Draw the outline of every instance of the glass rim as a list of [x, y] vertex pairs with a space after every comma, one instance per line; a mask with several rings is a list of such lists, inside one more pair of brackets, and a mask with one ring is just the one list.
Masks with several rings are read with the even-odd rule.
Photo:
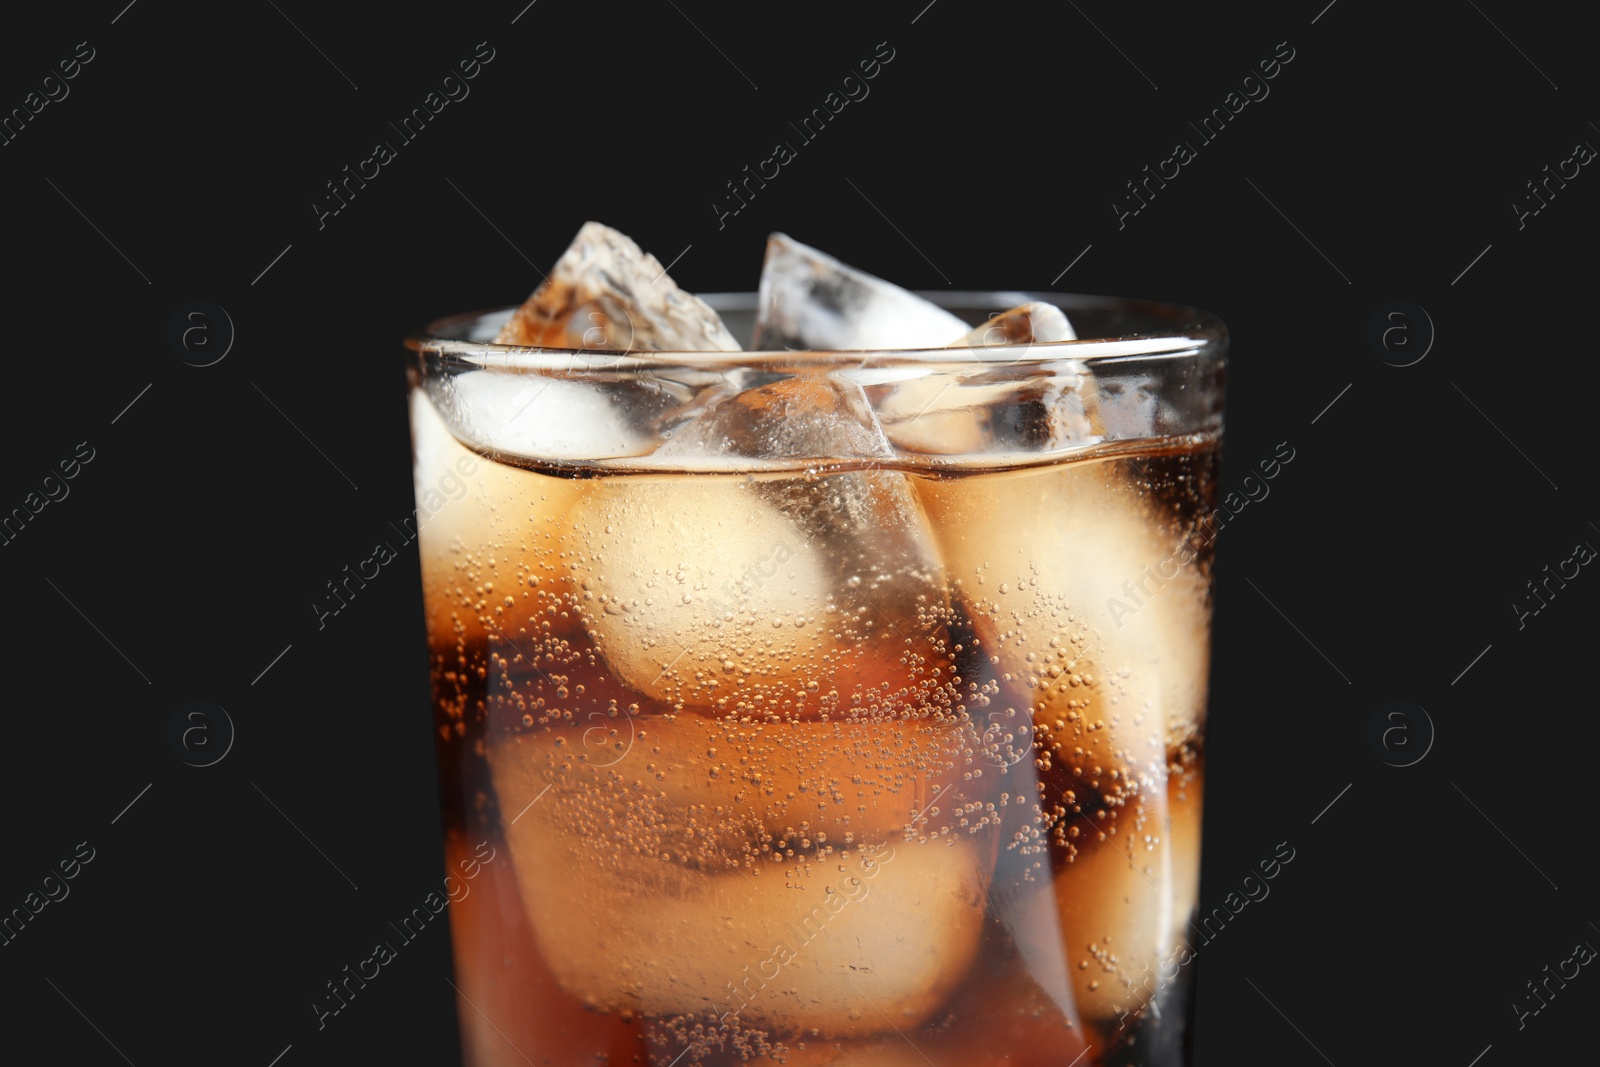
[[[950, 363], [1009, 365], [1067, 360], [1092, 365], [1167, 358], [1226, 358], [1228, 329], [1214, 313], [1189, 305], [1153, 300], [1029, 290], [915, 291], [939, 307], [1000, 312], [1034, 301], [1055, 304], [1073, 321], [1073, 312], [1126, 312], [1148, 319], [1152, 325], [1171, 322], [1171, 328], [1061, 341], [957, 347], [902, 346], [871, 349], [807, 350], [622, 350], [500, 344], [451, 336], [492, 317], [513, 312], [519, 305], [484, 308], [442, 316], [407, 332], [403, 344], [414, 355], [432, 354], [448, 362], [488, 369], [574, 372], [580, 359], [588, 369], [623, 371], [670, 367], [721, 369], [740, 366], [841, 367]], [[695, 294], [718, 312], [755, 312], [758, 294], [750, 291]]]

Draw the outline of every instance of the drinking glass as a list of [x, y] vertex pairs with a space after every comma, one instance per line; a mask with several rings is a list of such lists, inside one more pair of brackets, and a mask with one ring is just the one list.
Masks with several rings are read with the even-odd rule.
[[[1184, 1065], [1194, 968], [1183, 933], [1197, 899], [1217, 476], [1227, 333], [1216, 318], [1190, 307], [1046, 293], [929, 294], [971, 324], [1033, 299], [1063, 307], [1080, 340], [895, 351], [666, 352], [534, 349], [490, 343], [512, 309], [445, 317], [407, 338], [417, 514], [463, 1046], [468, 1065], [959, 1065]], [[707, 296], [737, 337], [751, 336], [754, 294]]]

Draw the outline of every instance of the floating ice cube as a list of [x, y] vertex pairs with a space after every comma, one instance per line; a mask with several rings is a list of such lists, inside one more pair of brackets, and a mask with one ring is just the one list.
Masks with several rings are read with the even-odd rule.
[[[992, 896], [991, 910], [1009, 932], [1029, 972], [1074, 1023], [1115, 1020], [1122, 1011], [1137, 1013], [1161, 988], [1160, 962], [1174, 940], [1169, 918], [1173, 894], [1172, 853], [1166, 830], [1165, 794], [1139, 799], [1110, 817], [1071, 817], [1073, 850], [1070, 860], [1042, 881], [1012, 883], [1010, 891]], [[1064, 1006], [1056, 983], [1066, 984]]]
[[679, 288], [666, 274], [660, 263], [624, 234], [596, 222], [586, 222], [545, 280], [498, 333], [495, 343], [580, 349], [693, 351], [738, 350], [740, 346], [708, 304]]
[[652, 419], [671, 412], [680, 399], [650, 387], [650, 380], [639, 378], [623, 384], [583, 378], [582, 356], [573, 356], [572, 378], [549, 374], [519, 374], [491, 369], [429, 378], [428, 393], [455, 434], [488, 452], [548, 461], [586, 461], [646, 454], [655, 443], [648, 427]]
[[845, 842], [893, 839], [912, 827], [921, 832], [943, 830], [962, 798], [982, 795], [962, 778], [977, 757], [977, 737], [965, 716], [933, 712], [910, 718], [859, 713], [831, 721], [776, 722], [685, 714], [645, 726], [618, 770], [651, 781], [673, 810], [680, 810], [702, 827], [719, 851], [707, 861], [743, 864], [791, 849], [810, 850], [847, 847]]
[[908, 291], [846, 265], [783, 234], [775, 233], [769, 239], [759, 285], [754, 347], [760, 349], [838, 350], [935, 347], [947, 345], [970, 330], [966, 322]]
[[983, 325], [972, 330], [949, 346], [984, 347], [1004, 345], [1027, 345], [1076, 339], [1076, 335], [1064, 313], [1057, 306], [1042, 302], [1029, 302], [995, 316]]
[[894, 447], [907, 452], [947, 456], [984, 456], [1037, 459], [1039, 455], [1099, 442], [1097, 383], [1080, 361], [1054, 360], [1021, 373], [1008, 366], [959, 366], [933, 368], [920, 377], [868, 387], [883, 431]]
[[1170, 845], [1173, 886], [1172, 907], [1169, 925], [1174, 946], [1197, 936], [1189, 930], [1199, 899], [1201, 830], [1203, 803], [1203, 778], [1196, 767], [1191, 766], [1171, 773], [1168, 785], [1168, 813], [1170, 824], [1167, 834]]
[[[1028, 917], [1031, 925], [1013, 925], [1010, 938], [990, 937], [972, 968], [973, 978], [964, 983], [944, 1009], [951, 1024], [932, 1041], [921, 1035], [908, 1034], [941, 1067], [1082, 1067], [1089, 1062], [1084, 1047], [1091, 1042], [1103, 1049], [1106, 1043], [1087, 1031], [1077, 1015], [1066, 970], [1047, 870], [1042, 883], [1031, 883], [1039, 908]], [[1054, 962], [1044, 970], [1039, 969], [1046, 958]], [[991, 894], [991, 917], [998, 914]]]
[[1209, 643], [1204, 580], [1170, 537], [1167, 521], [1144, 503], [1124, 461], [1114, 459], [1029, 470], [978, 480], [919, 480], [916, 485], [934, 521], [948, 575], [967, 608], [982, 646], [1032, 719], [1045, 764], [1068, 773], [1081, 786], [1115, 804], [1131, 796], [1165, 789], [1167, 754], [1195, 734], [1204, 707]]
[[490, 747], [488, 757], [524, 904], [544, 958], [566, 992], [597, 1008], [657, 1016], [704, 1015], [783, 1033], [814, 1032], [822, 1038], [868, 1035], [917, 1024], [931, 1015], [963, 977], [978, 948], [991, 859], [968, 837], [922, 843], [861, 844], [770, 859], [731, 871], [696, 864], [696, 837], [711, 828], [672, 806], [649, 774], [625, 773], [620, 766], [593, 769], [560, 753], [561, 747], [529, 733]]
[[892, 458], [894, 452], [859, 384], [848, 379], [829, 376], [796, 376], [746, 390], [728, 398], [675, 431], [672, 437], [655, 451], [660, 457], [691, 461], [714, 457], [735, 457], [755, 459], [805, 459], [823, 461]]
[[[1030, 348], [1036, 343], [1070, 340], [1075, 336], [1064, 314], [1053, 305], [1034, 301], [1004, 312], [947, 346], [951, 348], [1008, 346], [998, 366], [925, 369], [920, 378], [871, 380], [878, 417], [887, 437], [899, 448], [910, 452], [957, 456], [1054, 451], [1098, 440], [1097, 382], [1083, 363]], [[1010, 369], [1026, 361], [1039, 361], [1024, 373]]]
[[[573, 510], [566, 558], [582, 595], [578, 606], [595, 646], [622, 680], [659, 701], [731, 712], [745, 707], [809, 715], [869, 706], [915, 709], [949, 698], [953, 661], [946, 634], [948, 596], [930, 530], [906, 475], [895, 471], [847, 469], [825, 474], [816, 470], [601, 480]], [[745, 392], [680, 430], [665, 451], [675, 465], [691, 466], [694, 456], [725, 472], [728, 455], [780, 458], [880, 458], [886, 447], [854, 385], [822, 379], [791, 379]]]
[[1161, 961], [1173, 938], [1169, 918], [1172, 908], [1173, 886], [1170, 846], [1165, 836], [1165, 791], [1138, 800], [1139, 811], [1121, 813], [1114, 832], [1108, 825], [1105, 840], [1092, 840], [1080, 847], [1075, 857], [1055, 875], [1054, 895], [1078, 1008], [1084, 1019], [1109, 1020], [1124, 1012], [1138, 1014], [1159, 990]]
[[1022, 877], [1023, 866], [1014, 854], [1001, 857], [995, 884], [991, 892], [991, 912], [1009, 934], [1019, 960], [1006, 970], [1022, 970], [1029, 976], [1040, 997], [1046, 999], [1068, 1027], [1078, 1027], [1081, 1023], [1052, 884], [1048, 859], [1043, 860], [1029, 877]]
[[540, 954], [532, 929], [525, 916], [513, 863], [507, 848], [451, 832], [446, 839], [447, 892], [452, 901], [448, 913], [460, 1002], [460, 1020], [465, 1062], [484, 1067], [527, 1067], [522, 1049], [535, 1050], [550, 1063], [581, 1063], [605, 1057], [618, 1064], [649, 1062], [641, 1028], [612, 1015], [588, 1011], [562, 989]]
[[521, 626], [499, 600], [514, 589], [525, 592], [519, 618], [544, 617], [546, 607], [570, 603], [572, 591], [567, 570], [553, 566], [548, 549], [552, 532], [564, 529], [567, 515], [579, 495], [579, 482], [532, 473], [502, 464], [470, 450], [455, 438], [427, 395], [418, 389], [411, 394], [416, 512], [412, 525], [400, 524], [385, 543], [397, 551], [415, 534], [421, 556], [429, 641], [437, 648], [497, 639], [499, 629], [526, 646]]

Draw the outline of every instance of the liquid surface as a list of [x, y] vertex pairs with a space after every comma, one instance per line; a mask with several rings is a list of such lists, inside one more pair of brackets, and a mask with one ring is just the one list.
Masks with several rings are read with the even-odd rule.
[[434, 702], [452, 870], [486, 840], [496, 857], [451, 910], [467, 1063], [839, 1066], [1181, 1064], [1190, 970], [1173, 962], [1196, 897], [1209, 633], [1210, 543], [1201, 524], [1214, 496], [1216, 442], [1198, 437], [1006, 470], [946, 472], [881, 463], [743, 474], [544, 471], [500, 465], [460, 446], [419, 392], [413, 395], [421, 544]]

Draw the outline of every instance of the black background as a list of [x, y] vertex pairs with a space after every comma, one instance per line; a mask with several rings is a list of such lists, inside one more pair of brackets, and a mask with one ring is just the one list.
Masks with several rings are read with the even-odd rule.
[[[1587, 167], [1519, 230], [1513, 198], [1581, 141], [1599, 145], [1591, 43], [1564, 7], [1490, 2], [1217, 5], [785, 4], [726, 13], [689, 0], [611, 8], [562, 0], [331, 11], [296, 0], [223, 5], [114, 0], [4, 16], [0, 107], [10, 112], [85, 40], [95, 57], [0, 153], [9, 336], [0, 509], [9, 514], [84, 440], [95, 450], [69, 488], [0, 549], [7, 621], [0, 911], [9, 912], [84, 840], [96, 857], [0, 954], [7, 1062], [42, 1039], [58, 1062], [260, 1064], [422, 1063], [457, 1057], [446, 928], [438, 923], [320, 1033], [310, 1000], [440, 881], [441, 856], [415, 545], [320, 631], [310, 601], [412, 509], [400, 336], [436, 314], [521, 300], [587, 217], [629, 232], [693, 291], [752, 288], [771, 228], [915, 288], [1055, 288], [1183, 301], [1220, 313], [1233, 333], [1224, 490], [1287, 440], [1297, 457], [1220, 538], [1202, 906], [1213, 907], [1284, 840], [1296, 858], [1200, 955], [1197, 1063], [1565, 1063], [1600, 1003], [1600, 980], [1586, 969], [1520, 1029], [1512, 1002], [1583, 940], [1600, 945], [1593, 852], [1595, 578], [1586, 569], [1520, 629], [1512, 601], [1581, 542], [1599, 545], [1589, 443], [1594, 413], [1593, 238], [1600, 184]], [[743, 212], [719, 227], [713, 199], [886, 40], [895, 59]], [[167, 741], [170, 715], [194, 698], [222, 705], [238, 731], [227, 758], [205, 769], [182, 764]], [[1420, 764], [1387, 767], [1366, 740], [1372, 710], [1394, 698], [1426, 707], [1437, 736]], [[1369, 315], [1397, 298], [1425, 307], [1438, 335], [1420, 364], [1389, 367], [1367, 343]], [[191, 299], [225, 307], [237, 334], [225, 360], [196, 369], [167, 343], [169, 317]], [[485, 40], [495, 58], [411, 145], [389, 128]], [[1188, 130], [1282, 42], [1295, 56], [1211, 145]], [[1182, 139], [1199, 155], [1120, 229], [1111, 201]], [[384, 139], [399, 156], [320, 229], [312, 202]]]

